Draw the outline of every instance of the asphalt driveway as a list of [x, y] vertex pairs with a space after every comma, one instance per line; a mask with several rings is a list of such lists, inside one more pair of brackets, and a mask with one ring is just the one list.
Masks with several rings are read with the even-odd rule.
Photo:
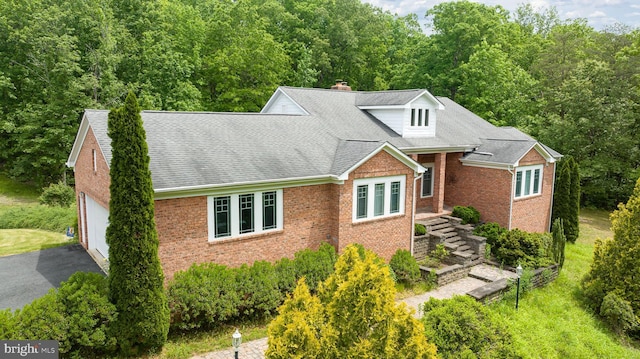
[[4, 257], [0, 257], [0, 310], [10, 308], [14, 310], [21, 308], [35, 299], [45, 295], [51, 288], [58, 287], [60, 283], [67, 280], [76, 271], [103, 273], [100, 268], [83, 248], [78, 244], [66, 246]]

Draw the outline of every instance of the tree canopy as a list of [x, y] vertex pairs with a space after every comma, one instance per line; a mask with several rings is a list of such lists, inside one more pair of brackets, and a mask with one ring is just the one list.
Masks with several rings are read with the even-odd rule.
[[[278, 85], [328, 88], [337, 79], [347, 80], [354, 90], [423, 88], [450, 98], [497, 125], [517, 126], [561, 153], [573, 156], [580, 166], [583, 205], [612, 208], [630, 195], [640, 171], [640, 114], [640, 30], [617, 25], [597, 32], [583, 19], [561, 20], [553, 7], [537, 11], [530, 5], [522, 5], [512, 14], [503, 8], [467, 1], [446, 2], [434, 6], [425, 13], [400, 17], [358, 0], [177, 0], [106, 0], [88, 1], [16, 0], [0, 6], [0, 169], [14, 178], [41, 186], [60, 181], [66, 169], [64, 164], [70, 150], [83, 108], [108, 109], [122, 104], [128, 91], [135, 92], [143, 109], [199, 111], [258, 111]], [[424, 33], [418, 19], [426, 14], [430, 33]]]

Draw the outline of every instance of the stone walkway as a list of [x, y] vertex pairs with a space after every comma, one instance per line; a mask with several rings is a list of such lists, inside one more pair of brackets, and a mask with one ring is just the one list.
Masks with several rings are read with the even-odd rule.
[[[406, 303], [408, 307], [415, 309], [414, 317], [420, 318], [423, 314], [419, 312], [419, 305], [427, 301], [431, 298], [444, 299], [453, 297], [455, 295], [463, 295], [490, 282], [503, 278], [516, 278], [515, 273], [497, 268], [489, 265], [482, 264], [472, 268], [468, 277], [459, 280], [440, 287], [432, 291], [419, 295], [407, 298], [400, 301]], [[242, 344], [239, 350], [239, 358], [246, 359], [264, 359], [264, 353], [267, 348], [267, 338], [263, 338], [247, 342]], [[220, 351], [212, 352], [192, 357], [192, 359], [234, 359], [234, 349], [226, 349]]]

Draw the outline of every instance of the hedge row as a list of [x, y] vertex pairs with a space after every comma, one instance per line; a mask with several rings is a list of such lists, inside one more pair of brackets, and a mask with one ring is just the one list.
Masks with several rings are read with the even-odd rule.
[[196, 264], [187, 270], [176, 274], [173, 281], [169, 285], [167, 292], [171, 314], [171, 330], [189, 330], [199, 328], [211, 328], [226, 322], [247, 318], [259, 318], [273, 314], [283, 302], [287, 294], [292, 292], [299, 278], [304, 277], [310, 289], [315, 292], [318, 284], [329, 276], [333, 271], [337, 256], [334, 248], [328, 244], [323, 244], [318, 251], [304, 250], [296, 253], [294, 260], [282, 259], [274, 264], [263, 261], [256, 262], [251, 266], [244, 265], [238, 268], [232, 268], [212, 263]]

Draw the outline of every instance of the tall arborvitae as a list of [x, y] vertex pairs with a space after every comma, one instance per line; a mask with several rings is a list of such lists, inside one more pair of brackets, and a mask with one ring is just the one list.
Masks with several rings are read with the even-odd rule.
[[166, 297], [163, 288], [163, 274], [158, 255], [158, 240], [154, 217], [154, 196], [149, 165], [148, 147], [137, 100], [133, 93], [128, 94], [124, 107], [112, 110], [108, 117], [108, 134], [111, 139], [112, 157], [110, 168], [110, 202], [109, 224], [106, 235], [109, 246], [109, 294], [111, 302], [115, 304], [118, 313], [117, 320], [111, 325], [111, 335], [117, 338], [119, 348], [122, 355], [134, 355], [162, 347], [166, 341], [169, 325], [169, 312]]
[[[571, 178], [569, 200], [569, 219], [571, 222], [571, 227], [567, 235], [567, 239], [571, 242], [575, 242], [579, 236], [579, 224], [580, 202], [581, 198], [580, 179], [579, 168], [578, 164], [573, 157], [568, 157], [568, 166], [570, 166], [570, 174]], [[564, 233], [567, 233], [566, 229]]]
[[577, 240], [578, 234], [580, 183], [579, 176], [577, 173], [577, 165], [573, 158], [569, 156], [559, 163], [556, 178], [553, 206], [552, 222], [559, 218], [563, 219], [564, 231], [567, 241], [573, 243]]

